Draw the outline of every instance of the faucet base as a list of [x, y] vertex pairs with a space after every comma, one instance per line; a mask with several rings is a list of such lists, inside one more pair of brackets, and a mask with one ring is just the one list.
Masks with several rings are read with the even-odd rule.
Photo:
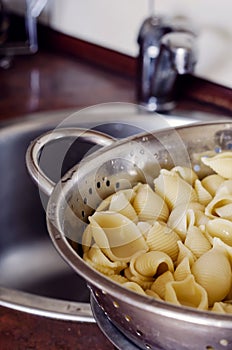
[[168, 101], [162, 102], [158, 101], [155, 97], [150, 97], [149, 101], [146, 103], [140, 102], [140, 105], [144, 108], [149, 112], [167, 112], [175, 108], [176, 106], [176, 102], [174, 101]]

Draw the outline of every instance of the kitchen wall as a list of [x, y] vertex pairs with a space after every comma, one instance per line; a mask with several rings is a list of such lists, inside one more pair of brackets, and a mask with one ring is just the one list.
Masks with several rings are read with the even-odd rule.
[[[53, 28], [64, 33], [132, 56], [136, 56], [138, 52], [137, 37], [140, 26], [142, 22], [149, 14], [151, 0], [52, 0], [48, 0], [47, 5], [40, 17], [40, 21], [50, 25]], [[155, 0], [155, 13], [167, 16], [183, 16], [193, 23], [198, 32], [198, 45], [199, 57], [196, 69], [196, 73], [201, 76], [224, 85], [232, 87], [232, 24], [231, 20], [232, 6], [232, 0], [222, 0], [218, 1], [206, 0]], [[26, 0], [4, 0], [17, 11], [23, 8]]]

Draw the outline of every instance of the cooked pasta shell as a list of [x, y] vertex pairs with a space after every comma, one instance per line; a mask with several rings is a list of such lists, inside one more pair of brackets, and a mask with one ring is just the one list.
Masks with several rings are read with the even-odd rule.
[[231, 277], [231, 266], [227, 254], [220, 249], [214, 247], [204, 254], [197, 260], [194, 263], [191, 268], [192, 273], [197, 281], [207, 292], [208, 296], [209, 306], [212, 306], [215, 302], [223, 300], [230, 291], [232, 282]]
[[194, 225], [199, 227], [201, 226], [205, 226], [206, 224], [210, 219], [209, 217], [205, 215], [206, 214], [199, 210], [195, 210], [197, 211], [194, 211], [194, 215], [195, 219]]
[[187, 247], [193, 252], [194, 256], [198, 258], [209, 250], [210, 250], [212, 246], [211, 245], [209, 241], [199, 228], [195, 226], [192, 226], [188, 229], [184, 245]]
[[93, 243], [92, 233], [90, 225], [88, 225], [85, 229], [82, 236], [82, 248], [84, 253], [88, 251], [92, 245]]
[[124, 192], [120, 191], [120, 192], [113, 195], [109, 206], [109, 211], [115, 211], [120, 213], [136, 223], [138, 222], [138, 217], [136, 213], [136, 212], [126, 196]]
[[190, 266], [192, 266], [192, 265], [196, 259], [197, 259], [189, 248], [182, 243], [183, 242], [179, 240], [177, 243], [178, 245], [179, 250], [177, 259], [176, 264], [179, 265], [184, 258], [187, 257], [189, 261]]
[[157, 221], [153, 225], [150, 230], [149, 230], [146, 238], [146, 242], [150, 250], [159, 251], [163, 252], [167, 254], [171, 257], [173, 261], [175, 261], [178, 255], [179, 250], [178, 245], [177, 243], [180, 238], [179, 237], [175, 232], [175, 231], [171, 229], [165, 224]]
[[232, 152], [230, 151], [226, 151], [221, 153], [220, 153], [212, 157], [202, 157], [202, 162], [207, 166], [208, 166], [218, 174], [224, 178], [227, 179], [232, 178]]
[[107, 211], [108, 212], [96, 212], [89, 218], [92, 235], [94, 239], [97, 244], [106, 255], [113, 261], [121, 260], [126, 262], [130, 261], [132, 256], [139, 251], [146, 251], [148, 247], [140, 231], [135, 223], [134, 223], [126, 217], [119, 213]]
[[215, 196], [211, 202], [209, 203], [205, 209], [205, 214], [211, 218], [218, 217], [224, 218], [227, 219], [232, 220], [232, 195], [217, 195], [219, 196]]
[[232, 312], [232, 305], [228, 303], [224, 302], [215, 302], [211, 310], [212, 311], [217, 313], [226, 314], [231, 314]]
[[188, 275], [184, 280], [180, 281], [174, 281], [167, 283], [166, 288], [165, 296], [165, 300], [172, 303], [176, 305], [188, 306], [189, 307], [194, 307], [200, 310], [208, 310], [208, 302], [207, 293], [203, 287], [197, 283], [192, 275]]
[[232, 247], [221, 240], [220, 238], [214, 237], [213, 240], [213, 248], [220, 251], [228, 258], [231, 265], [232, 267]]
[[224, 180], [217, 189], [215, 194], [216, 196], [225, 195], [232, 195], [232, 180]]
[[126, 277], [125, 277], [119, 274], [115, 274], [108, 276], [110, 279], [117, 283], [122, 284], [129, 281], [128, 280]]
[[200, 180], [197, 179], [194, 184], [194, 188], [196, 192], [198, 199], [199, 203], [204, 204], [202, 205], [207, 205], [212, 199], [212, 195], [208, 192], [202, 184]]
[[192, 168], [188, 167], [181, 166], [177, 166], [173, 168], [172, 167], [171, 172], [176, 172], [180, 177], [191, 185], [195, 184], [194, 183], [198, 178], [197, 174], [195, 172]]
[[173, 274], [169, 271], [167, 271], [165, 272], [157, 278], [156, 279], [151, 286], [151, 290], [155, 292], [161, 299], [164, 299], [165, 297], [166, 286], [168, 282], [174, 281], [174, 279]]
[[168, 217], [169, 213], [169, 210], [167, 205], [163, 199], [156, 193], [154, 192], [148, 184], [141, 184], [137, 188], [135, 197], [133, 201], [133, 206], [138, 216], [140, 221], [150, 221], [159, 220], [166, 221]]
[[174, 270], [174, 266], [172, 260], [168, 255], [163, 252], [157, 251], [148, 251], [150, 252], [143, 253], [131, 259], [130, 266], [130, 270], [133, 275], [139, 274], [139, 275], [147, 277], [154, 277], [154, 278], [158, 276], [166, 271], [170, 271], [173, 272]]
[[142, 222], [138, 222], [137, 226], [145, 238], [147, 237], [147, 234], [152, 226], [153, 225], [149, 222], [141, 221]]
[[179, 264], [176, 268], [174, 274], [174, 279], [177, 281], [184, 280], [190, 273], [191, 275], [191, 270], [190, 265], [189, 258], [187, 255]]
[[133, 201], [133, 199], [135, 195], [135, 190], [133, 189], [122, 189], [124, 190], [120, 190], [112, 194], [106, 198], [102, 201], [101, 202], [97, 208], [96, 211], [105, 211], [109, 210], [109, 207], [112, 199], [115, 194], [120, 195], [122, 192], [129, 202]]
[[226, 314], [226, 310], [225, 312], [223, 305], [223, 302], [215, 302], [213, 305], [213, 307], [211, 309], [212, 312], [214, 312], [222, 314]]
[[232, 314], [232, 304], [227, 302], [224, 302], [223, 305], [224, 311], [225, 309], [226, 314]]
[[181, 204], [172, 210], [168, 220], [167, 225], [177, 233], [182, 240], [183, 241], [185, 240], [186, 234], [189, 226], [191, 226], [195, 224], [195, 215], [193, 210], [188, 208], [185, 204]]
[[184, 203], [188, 204], [188, 203], [193, 201], [197, 201], [197, 196], [195, 191], [191, 185], [179, 177], [177, 173], [169, 171], [165, 169], [161, 169], [160, 174], [154, 181], [155, 190], [165, 201], [168, 205], [171, 211], [175, 206]]
[[199, 226], [199, 227], [201, 231], [208, 240], [210, 243], [212, 247], [213, 245], [214, 238], [209, 234], [209, 233], [206, 229], [206, 224], [202, 225]]
[[217, 237], [230, 246], [232, 246], [232, 222], [228, 220], [219, 218], [216, 219], [210, 220], [209, 220], [206, 225], [206, 231], [213, 237]]
[[146, 295], [147, 295], [156, 299], [161, 300], [162, 300], [159, 295], [152, 290], [150, 289], [146, 289], [148, 290], [145, 290]]
[[211, 195], [213, 197], [215, 196], [216, 192], [221, 184], [225, 181], [223, 177], [217, 174], [212, 174], [205, 177], [201, 180], [202, 185]]
[[90, 249], [88, 252], [83, 255], [83, 259], [86, 261], [93, 267], [104, 274], [107, 275], [119, 274], [122, 270], [126, 268], [126, 263], [124, 262], [119, 261], [113, 262], [108, 259], [96, 244], [94, 244]]
[[144, 291], [140, 285], [134, 282], [129, 282], [131, 281], [127, 282], [126, 282], [122, 284], [122, 286], [134, 292], [144, 295], [146, 295], [145, 291]]
[[149, 289], [150, 289], [151, 286], [154, 280], [153, 277], [149, 277], [143, 276], [140, 274], [136, 272], [133, 275], [129, 267], [124, 270], [124, 275], [128, 280], [136, 283], [141, 286], [144, 290]]

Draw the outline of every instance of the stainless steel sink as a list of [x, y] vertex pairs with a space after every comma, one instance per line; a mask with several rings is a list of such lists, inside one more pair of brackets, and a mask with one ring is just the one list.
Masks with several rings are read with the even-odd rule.
[[[64, 319], [94, 322], [89, 303], [89, 291], [84, 280], [72, 271], [70, 267], [63, 261], [56, 251], [51, 242], [47, 232], [45, 220], [45, 212], [38, 189], [34, 184], [27, 172], [25, 165], [25, 153], [30, 142], [39, 135], [58, 126], [76, 126], [88, 128], [94, 128], [109, 134], [116, 138], [122, 138], [139, 132], [192, 123], [203, 120], [204, 121], [215, 120], [217, 116], [196, 113], [179, 115], [159, 116], [145, 113], [133, 105], [116, 103], [97, 106], [76, 112], [72, 110], [45, 113], [28, 116], [14, 122], [2, 124], [0, 131], [0, 160], [1, 164], [0, 181], [0, 201], [1, 205], [0, 216], [0, 305], [37, 314]], [[65, 172], [88, 152], [93, 145], [77, 142], [71, 146], [61, 170], [60, 164], [54, 173], [54, 163], [60, 163], [59, 155], [67, 145], [65, 141], [50, 146], [49, 153], [52, 166], [47, 171], [54, 181], [58, 180], [61, 172]]]

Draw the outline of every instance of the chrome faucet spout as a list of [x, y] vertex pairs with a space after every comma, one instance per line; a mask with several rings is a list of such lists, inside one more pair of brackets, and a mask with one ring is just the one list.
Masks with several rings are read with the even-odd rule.
[[140, 49], [138, 60], [138, 102], [142, 105], [149, 111], [154, 111], [163, 112], [171, 110], [175, 106], [176, 82], [178, 75], [194, 73], [196, 58], [195, 34], [192, 32], [177, 26], [173, 26], [169, 23], [160, 18], [154, 17], [150, 17], [144, 21], [139, 34], [138, 41]]

